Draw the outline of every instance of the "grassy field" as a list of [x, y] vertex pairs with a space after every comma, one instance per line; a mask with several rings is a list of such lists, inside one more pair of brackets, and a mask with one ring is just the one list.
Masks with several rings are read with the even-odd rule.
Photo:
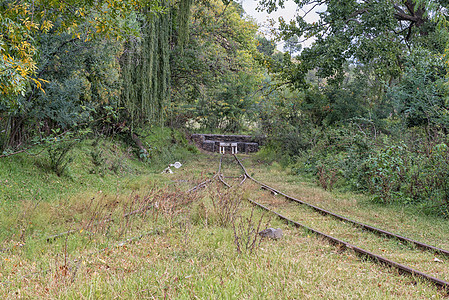
[[[246, 198], [268, 202], [305, 221], [315, 222], [311, 212], [280, 200], [248, 183], [229, 191], [217, 182], [196, 193], [186, 193], [190, 188], [214, 175], [218, 168], [218, 156], [163, 150], [176, 145], [172, 140], [155, 148], [152, 160], [138, 161], [129, 149], [111, 141], [101, 143], [101, 165], [96, 164], [92, 151], [99, 151], [94, 141], [85, 141], [73, 151], [74, 159], [66, 173], [61, 178], [47, 169], [45, 156], [32, 157], [25, 155], [0, 160], [0, 294], [6, 299], [26, 298], [75, 299], [268, 299], [415, 299], [444, 298], [445, 294], [425, 282], [401, 275], [396, 271], [362, 260], [349, 251], [345, 252], [308, 233], [286, 225], [249, 205]], [[356, 195], [327, 193], [296, 176], [289, 175], [276, 164], [267, 165], [259, 162], [256, 157], [244, 157], [244, 163], [255, 177], [297, 197], [356, 219], [448, 249], [449, 228], [445, 220], [431, 218], [403, 208], [374, 206], [367, 199]], [[284, 236], [281, 240], [260, 239], [256, 232], [267, 227], [283, 228]], [[173, 174], [159, 174], [168, 164], [180, 160], [184, 165]], [[237, 177], [242, 173], [228, 161], [223, 170], [227, 177]], [[330, 223], [333, 230], [358, 237], [353, 229]], [[240, 178], [225, 178], [228, 182], [238, 185]]]

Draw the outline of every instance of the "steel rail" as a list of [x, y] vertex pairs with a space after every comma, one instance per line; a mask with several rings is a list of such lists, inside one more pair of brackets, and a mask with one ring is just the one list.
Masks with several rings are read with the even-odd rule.
[[224, 180], [222, 176], [218, 176], [219, 181], [221, 181], [226, 187], [230, 188], [233, 187], [226, 182]]
[[276, 212], [253, 200], [248, 199], [249, 202], [256, 206], [274, 214], [284, 221], [288, 224], [293, 224], [295, 227], [304, 229], [326, 239], [335, 245], [339, 245], [346, 249], [350, 249], [354, 251], [357, 255], [364, 257], [368, 257], [379, 263], [398, 269], [399, 272], [422, 278], [423, 279], [428, 281], [449, 293], [449, 282], [439, 279], [417, 270], [388, 259], [361, 248], [339, 239], [326, 234], [302, 224], [292, 220]]
[[236, 160], [243, 170], [248, 178], [258, 184], [263, 188], [270, 191], [281, 195], [287, 199], [307, 206], [324, 215], [329, 215], [338, 219], [345, 222], [350, 223], [357, 226], [380, 235], [383, 235], [390, 238], [394, 238], [403, 242], [413, 244], [418, 248], [422, 250], [430, 250], [435, 252], [449, 257], [449, 251], [418, 241], [384, 230], [373, 226], [356, 221], [335, 213], [303, 201], [295, 198], [273, 188], [265, 184], [258, 181], [251, 176], [236, 155], [234, 155]]
[[224, 157], [224, 154], [222, 154], [222, 156], [220, 158], [219, 168], [218, 173], [218, 177], [219, 181], [221, 181], [226, 187], [231, 188], [231, 184], [230, 186], [227, 182], [226, 183], [223, 177], [223, 174], [221, 173], [223, 157]]
[[208, 179], [202, 182], [188, 190], [185, 192], [188, 193], [193, 192], [201, 188], [202, 188], [213, 181], [218, 175], [218, 173], [216, 174], [210, 179]]
[[223, 155], [221, 155], [220, 159], [218, 172], [211, 178], [204, 181], [195, 186], [185, 192], [187, 193], [194, 192], [201, 188], [205, 187], [206, 185], [210, 183], [217, 178], [224, 184], [228, 187], [230, 187], [230, 185], [225, 182], [221, 173], [222, 165]]
[[242, 184], [246, 181], [247, 177], [245, 173], [242, 180], [239, 184], [240, 185], [244, 185]]
[[[351, 249], [357, 255], [363, 257], [367, 257], [373, 260], [374, 262], [394, 268], [398, 270], [400, 274], [406, 274], [420, 278], [429, 282], [448, 293], [449, 293], [449, 282], [437, 278], [417, 270], [391, 260], [354, 245], [342, 240], [324, 233], [288, 218], [269, 208], [253, 200], [247, 199], [250, 203], [264, 210], [272, 213], [289, 224], [293, 224], [296, 228], [302, 228], [305, 230], [324, 238], [334, 245], [338, 245], [344, 249]], [[235, 155], [234, 156], [243, 169], [247, 177], [261, 185], [263, 185], [250, 176], [244, 167]], [[282, 194], [278, 191], [273, 189], [272, 191]], [[220, 170], [221, 168], [221, 159], [220, 161]]]

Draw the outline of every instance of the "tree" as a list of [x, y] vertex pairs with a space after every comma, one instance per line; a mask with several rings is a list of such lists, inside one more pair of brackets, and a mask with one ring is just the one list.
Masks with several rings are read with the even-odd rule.
[[274, 52], [276, 47], [274, 42], [269, 40], [264, 36], [262, 35], [258, 35], [257, 38], [257, 50], [263, 54], [267, 56], [272, 56]]
[[211, 130], [220, 130], [235, 131], [241, 128], [243, 119], [249, 115], [252, 105], [252, 95], [256, 91], [262, 76], [262, 68], [256, 59], [260, 54], [257, 50], [257, 42], [256, 38], [257, 27], [253, 20], [244, 19], [241, 7], [232, 1], [225, 2], [215, 0], [213, 1], [198, 1], [192, 7], [189, 42], [183, 49], [175, 48], [171, 56], [172, 102], [172, 115], [182, 120], [193, 118], [204, 128]]
[[119, 90], [118, 81], [119, 67], [115, 60], [121, 50], [119, 44], [131, 36], [140, 37], [135, 17], [143, 11], [152, 14], [164, 11], [157, 0], [110, 0], [102, 1], [80, 0], [55, 1], [39, 0], [23, 0], [19, 1], [7, 0], [0, 3], [0, 125], [3, 129], [0, 134], [0, 144], [3, 149], [24, 145], [41, 127], [46, 127], [47, 132], [55, 127], [69, 128], [95, 113], [100, 106], [112, 103], [118, 104]]
[[[299, 87], [304, 86], [305, 82], [303, 78], [309, 70], [316, 69], [318, 77], [327, 78], [332, 82], [341, 82], [344, 77], [344, 66], [347, 61], [366, 66], [370, 66], [375, 75], [387, 82], [399, 77], [403, 68], [404, 57], [409, 53], [411, 47], [419, 45], [425, 45], [438, 52], [442, 52], [448, 40], [447, 30], [436, 23], [445, 23], [444, 15], [447, 9], [448, 1], [396, 0], [365, 1], [351, 0], [338, 1], [332, 0], [319, 1], [313, 0], [297, 0], [298, 8], [308, 12], [304, 15], [298, 17], [289, 24], [281, 19], [279, 35], [286, 40], [296, 35], [302, 39], [314, 39], [311, 46], [303, 50], [298, 59], [301, 63], [284, 73], [284, 80], [294, 86]], [[283, 5], [283, 0], [261, 0], [260, 4], [268, 10], [272, 11]], [[325, 11], [318, 13], [319, 21], [308, 23], [305, 16], [319, 6]]]
[[285, 43], [283, 49], [291, 55], [299, 53], [302, 49], [302, 46], [297, 35], [293, 35], [285, 41]]
[[449, 113], [448, 92], [445, 86], [447, 84], [446, 71], [441, 55], [437, 56], [424, 49], [417, 49], [411, 53], [406, 62], [407, 67], [400, 82], [389, 90], [389, 97], [391, 97], [397, 111], [404, 120], [407, 127], [420, 126], [424, 126], [428, 128], [444, 128], [446, 131], [449, 127]]
[[35, 36], [47, 32], [57, 24], [58, 31], [68, 33], [81, 40], [89, 40], [99, 35], [119, 37], [134, 30], [129, 23], [124, 21], [131, 12], [146, 8], [152, 11], [161, 11], [158, 0], [110, 0], [102, 1], [80, 0], [55, 1], [39, 0], [23, 0], [19, 1], [7, 0], [0, 3], [0, 92], [1, 98], [0, 105], [13, 108], [17, 106], [15, 99], [16, 95], [25, 93], [28, 85], [33, 82], [40, 89], [42, 82], [36, 75], [39, 41]]

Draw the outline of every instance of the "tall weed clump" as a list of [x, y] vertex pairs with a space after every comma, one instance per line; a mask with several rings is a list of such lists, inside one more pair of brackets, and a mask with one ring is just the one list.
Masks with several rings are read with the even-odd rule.
[[306, 151], [295, 162], [293, 169], [296, 173], [304, 175], [312, 176], [321, 187], [327, 190], [331, 190], [335, 187], [341, 187], [345, 186], [353, 190], [362, 190], [365, 188], [360, 184], [360, 180], [363, 176], [362, 164], [367, 159], [374, 144], [375, 140], [371, 138], [369, 134], [352, 126], [340, 126], [342, 127], [330, 128], [325, 131], [321, 131], [316, 143]]
[[417, 146], [413, 149], [409, 146], [403, 143], [388, 146], [373, 153], [367, 160], [364, 165], [365, 176], [364, 181], [370, 193], [374, 195], [374, 200], [383, 203], [389, 203], [412, 204], [419, 205], [425, 212], [441, 215], [447, 217], [449, 212], [449, 148], [446, 141], [441, 141], [429, 147], [428, 143]]
[[263, 228], [268, 226], [270, 219], [267, 220], [265, 225], [263, 223], [265, 215], [263, 213], [259, 218], [255, 217], [254, 212], [254, 207], [253, 207], [249, 216], [240, 215], [236, 218], [234, 220], [232, 224], [234, 235], [234, 242], [238, 253], [246, 252], [251, 254], [258, 249], [262, 240], [262, 237], [259, 233]]
[[49, 168], [53, 171], [59, 176], [62, 176], [74, 159], [70, 155], [70, 154], [75, 145], [79, 143], [80, 139], [79, 137], [75, 137], [71, 132], [61, 133], [59, 128], [53, 131], [53, 135], [49, 137], [45, 140], [46, 144], [46, 151], [48, 159]]
[[225, 189], [218, 187], [213, 187], [208, 193], [207, 197], [195, 204], [191, 211], [190, 218], [197, 224], [215, 225], [226, 228], [231, 226], [240, 213], [243, 200], [241, 190], [237, 189]]
[[[211, 189], [208, 196], [204, 199], [196, 204], [191, 211], [190, 217], [196, 225], [201, 224], [215, 226], [232, 229], [236, 251], [242, 253], [252, 254], [259, 248], [262, 238], [259, 233], [262, 229], [267, 227], [271, 218], [266, 218], [264, 214], [260, 215], [255, 212], [255, 207], [251, 207], [250, 214], [243, 203], [244, 195], [241, 189], [232, 188], [224, 190], [218, 186]], [[209, 199], [211, 203], [203, 201]]]

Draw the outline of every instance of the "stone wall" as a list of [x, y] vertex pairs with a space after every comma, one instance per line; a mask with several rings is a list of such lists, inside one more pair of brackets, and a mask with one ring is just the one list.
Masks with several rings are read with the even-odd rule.
[[247, 135], [226, 135], [204, 134], [193, 134], [191, 137], [194, 142], [202, 149], [206, 151], [213, 152], [219, 152], [219, 146], [220, 142], [237, 143], [237, 149], [239, 153], [251, 153], [259, 151], [259, 146], [263, 142], [263, 138], [259, 137], [255, 137]]

